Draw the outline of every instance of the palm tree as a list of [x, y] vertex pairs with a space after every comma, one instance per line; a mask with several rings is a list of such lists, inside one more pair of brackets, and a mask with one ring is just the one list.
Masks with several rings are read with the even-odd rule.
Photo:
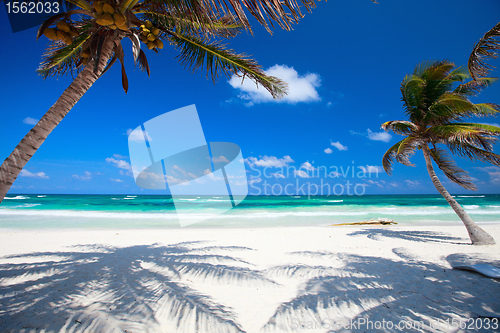
[[[482, 124], [458, 122], [463, 118], [475, 116], [479, 117], [494, 116], [500, 112], [500, 105], [489, 103], [473, 104], [468, 97], [477, 95], [480, 91], [495, 82], [496, 78], [483, 77], [464, 83], [469, 76], [467, 71], [448, 61], [425, 62], [416, 66], [412, 75], [407, 75], [401, 83], [402, 99], [409, 121], [390, 121], [381, 125], [383, 129], [406, 137], [391, 147], [383, 156], [383, 168], [390, 176], [394, 160], [408, 166], [415, 166], [408, 161], [417, 148], [423, 152], [428, 172], [436, 189], [446, 200], [463, 222], [474, 245], [484, 245], [495, 244], [494, 239], [473, 221], [458, 202], [449, 194], [438, 178], [434, 170], [432, 160], [451, 181], [467, 189], [477, 190], [467, 172], [457, 166], [445, 149], [437, 146], [444, 145], [454, 154], [474, 160], [478, 160], [500, 166], [500, 156], [492, 152], [494, 144], [500, 134], [500, 127]], [[454, 83], [461, 83], [453, 89]]]
[[[236, 36], [243, 28], [252, 33], [248, 19], [244, 11], [244, 7], [269, 31], [274, 22], [287, 31], [303, 16], [296, 0], [274, 1], [270, 0], [248, 1], [231, 0], [211, 1], [171, 0], [108, 0], [104, 2], [97, 0], [66, 0], [70, 7], [68, 11], [52, 16], [39, 27], [37, 38], [43, 35], [52, 40], [38, 71], [45, 77], [71, 73], [77, 76], [56, 102], [22, 140], [0, 167], [0, 203], [25, 165], [53, 130], [85, 93], [118, 59], [121, 63], [122, 83], [124, 90], [128, 91], [128, 82], [124, 65], [124, 53], [121, 42], [125, 37], [132, 41], [134, 59], [141, 69], [150, 72], [145, 52], [140, 48], [143, 43], [148, 49], [157, 52], [164, 47], [163, 40], [179, 50], [179, 60], [193, 71], [205, 69], [215, 82], [220, 72], [228, 76], [234, 75], [249, 78], [269, 91], [275, 99], [286, 93], [286, 83], [274, 77], [266, 75], [257, 63], [243, 54], [238, 54], [222, 45], [219, 40]], [[315, 6], [314, 0], [300, 0], [308, 12]]]

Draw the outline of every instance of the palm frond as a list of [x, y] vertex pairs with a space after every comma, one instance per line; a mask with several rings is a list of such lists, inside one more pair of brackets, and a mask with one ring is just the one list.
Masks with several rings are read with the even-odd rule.
[[389, 121], [382, 124], [380, 127], [386, 131], [391, 131], [397, 134], [402, 135], [408, 135], [414, 133], [418, 131], [418, 126], [413, 123], [409, 121]]
[[434, 142], [443, 143], [447, 143], [452, 142], [456, 144], [460, 144], [462, 143], [475, 146], [489, 151], [492, 150], [493, 144], [499, 139], [495, 138], [500, 135], [495, 126], [467, 123], [450, 123], [452, 124], [438, 125], [434, 126], [428, 129], [426, 134], [430, 136]]
[[476, 108], [475, 104], [462, 95], [450, 92], [445, 92], [431, 105], [429, 106], [424, 118], [424, 122], [428, 123], [432, 120], [442, 123], [460, 119], [464, 117], [475, 115]]
[[472, 113], [473, 116], [482, 117], [496, 116], [500, 111], [500, 106], [499, 104], [489, 103], [478, 103], [480, 104], [475, 104], [475, 107]]
[[488, 87], [492, 84], [498, 80], [498, 78], [490, 77], [483, 77], [459, 85], [454, 91], [454, 93], [469, 96], [476, 96], [484, 89]]
[[490, 151], [481, 149], [471, 144], [462, 142], [450, 141], [446, 144], [452, 153], [460, 156], [468, 158], [473, 161], [478, 160], [484, 162], [488, 162], [495, 165], [500, 167], [500, 155], [494, 153]]
[[270, 92], [273, 98], [281, 98], [286, 92], [286, 83], [275, 77], [268, 76], [255, 61], [242, 54], [238, 54], [217, 42], [211, 42], [171, 31], [166, 31], [170, 35], [169, 40], [179, 49], [181, 54], [178, 57], [185, 67], [189, 67], [194, 71], [206, 69], [207, 78], [209, 74], [215, 82], [220, 71], [228, 77], [235, 75], [246, 77], [261, 85]]
[[386, 151], [383, 157], [382, 163], [384, 170], [388, 175], [392, 174], [393, 167], [392, 167], [394, 160], [407, 166], [414, 166], [409, 160], [414, 153], [415, 148], [420, 144], [420, 139], [415, 137], [406, 137], [406, 138], [398, 142]]
[[467, 171], [464, 170], [457, 166], [451, 157], [447, 154], [445, 150], [435, 147], [429, 150], [432, 158], [443, 172], [445, 176], [455, 183], [469, 190], [477, 190], [477, 188], [471, 179]]
[[488, 75], [491, 70], [496, 68], [488, 63], [490, 60], [497, 59], [500, 48], [500, 23], [498, 23], [480, 39], [473, 49], [468, 61], [468, 69], [473, 79], [477, 79]]
[[245, 13], [244, 8], [248, 10], [253, 17], [270, 32], [274, 22], [284, 30], [291, 30], [291, 25], [298, 22], [303, 16], [300, 7], [303, 6], [308, 13], [316, 6], [314, 0], [286, 0], [282, 1], [266, 0], [257, 1], [225, 0], [202, 0], [198, 1], [188, 0], [150, 0], [145, 2], [144, 7], [148, 5], [169, 8], [173, 8], [179, 12], [184, 12], [189, 11], [198, 16], [214, 16], [230, 13], [237, 17], [246, 29], [251, 31], [250, 23]]
[[69, 72], [73, 73], [78, 71], [76, 64], [83, 45], [91, 36], [86, 34], [81, 34], [80, 36], [76, 37], [72, 44], [67, 45], [60, 41], [53, 43], [52, 47], [49, 47], [47, 52], [44, 54], [44, 58], [37, 72], [45, 78], [49, 76], [53, 76], [65, 74]]
[[241, 32], [243, 25], [236, 17], [229, 13], [221, 17], [198, 17], [188, 12], [183, 12], [177, 13], [173, 11], [163, 13], [158, 11], [145, 11], [144, 13], [155, 25], [167, 30], [170, 30], [182, 33], [186, 35], [195, 36], [201, 38], [209, 38], [215, 36], [226, 38], [234, 37]]
[[424, 87], [424, 80], [418, 76], [414, 75], [406, 75], [401, 84], [402, 100], [405, 106], [407, 115], [411, 121], [419, 120], [422, 115], [420, 107], [422, 106], [422, 91]]

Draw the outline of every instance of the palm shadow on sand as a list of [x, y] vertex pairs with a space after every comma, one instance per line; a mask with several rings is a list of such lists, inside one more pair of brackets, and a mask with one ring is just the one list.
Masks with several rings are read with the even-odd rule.
[[142, 331], [159, 332], [165, 330], [164, 323], [179, 332], [243, 332], [232, 309], [221, 304], [194, 288], [194, 284], [185, 283], [192, 280], [220, 284], [275, 284], [259, 272], [252, 269], [252, 265], [229, 254], [239, 251], [248, 251], [253, 249], [242, 247], [225, 247], [203, 246], [201, 242], [187, 242], [166, 246], [136, 246], [120, 248], [91, 245], [75, 247], [73, 251], [34, 253], [4, 257], [11, 263], [0, 265], [0, 331], [19, 330], [19, 322], [26, 331], [58, 331], [133, 332]]
[[[479, 316], [498, 316], [500, 312], [500, 300], [490, 295], [500, 295], [500, 282], [474, 274], [451, 269], [445, 262], [443, 266], [421, 261], [414, 257], [410, 261], [404, 249], [400, 248], [393, 251], [405, 260], [400, 261], [376, 257], [337, 253], [307, 251], [290, 253], [299, 263], [302, 256], [309, 257], [325, 264], [313, 266], [295, 264], [274, 267], [268, 270], [268, 276], [275, 277], [301, 278], [303, 282], [300, 286], [294, 298], [279, 305], [274, 314], [263, 328], [265, 332], [400, 332], [446, 332], [444, 321], [460, 318], [473, 318]], [[359, 323], [383, 321], [396, 323], [416, 322], [417, 327], [390, 328], [388, 323], [384, 328], [374, 326], [360, 326]], [[464, 257], [453, 255], [446, 259], [463, 261]], [[468, 256], [470, 262], [482, 261], [474, 256]], [[491, 332], [496, 331], [483, 329], [476, 332]]]
[[353, 232], [348, 234], [350, 236], [365, 236], [373, 240], [381, 240], [384, 238], [392, 238], [420, 242], [435, 242], [451, 244], [470, 244], [470, 240], [468, 238], [454, 237], [441, 232], [417, 230], [394, 230], [392, 229], [368, 228], [362, 230]]

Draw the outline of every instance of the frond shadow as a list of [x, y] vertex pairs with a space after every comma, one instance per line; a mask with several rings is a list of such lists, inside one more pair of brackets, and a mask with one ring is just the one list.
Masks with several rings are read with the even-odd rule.
[[[263, 329], [266, 332], [309, 332], [313, 330], [324, 332], [382, 331], [387, 332], [436, 332], [447, 331], [444, 321], [471, 318], [482, 316], [498, 316], [500, 312], [500, 300], [491, 296], [500, 294], [500, 282], [471, 275], [433, 263], [419, 261], [415, 258], [411, 262], [394, 260], [370, 256], [363, 256], [348, 254], [340, 254], [337, 258], [343, 260], [343, 267], [335, 271], [328, 263], [329, 259], [325, 258], [325, 269], [322, 273], [320, 266], [310, 267], [315, 276], [307, 279], [301, 284], [294, 298], [279, 305]], [[399, 329], [395, 327], [378, 330], [368, 326], [352, 326], [351, 323], [383, 321], [395, 323], [403, 321], [416, 323], [416, 327]], [[267, 270], [270, 275], [287, 275], [291, 278], [302, 278], [301, 272], [307, 271], [306, 265], [291, 265], [289, 267], [281, 266]], [[308, 255], [316, 258], [323, 253], [315, 254], [309, 251]], [[483, 329], [477, 332], [491, 332]]]
[[[187, 284], [183, 280], [223, 284], [277, 284], [258, 271], [249, 268], [250, 264], [225, 252], [238, 250], [247, 251], [253, 249], [240, 247], [203, 247], [200, 242], [186, 242], [167, 246], [151, 245], [125, 247], [121, 248], [92, 245], [73, 247], [67, 251], [55, 252], [41, 252], [10, 256], [1, 258], [10, 262], [0, 266], [0, 331], [18, 330], [21, 322], [25, 331], [65, 331], [78, 332], [87, 331], [110, 332], [163, 331], [166, 324], [178, 331], [209, 332], [243, 332], [232, 309], [218, 302], [194, 288], [195, 283]], [[41, 328], [38, 323], [46, 323]]]
[[465, 238], [457, 237], [450, 236], [444, 233], [440, 232], [416, 230], [412, 231], [395, 230], [387, 229], [365, 229], [358, 231], [347, 234], [350, 236], [366, 236], [370, 239], [375, 240], [380, 240], [385, 237], [386, 238], [394, 238], [412, 241], [421, 242], [434, 242], [452, 244], [461, 244], [465, 245], [470, 244], [469, 240]]

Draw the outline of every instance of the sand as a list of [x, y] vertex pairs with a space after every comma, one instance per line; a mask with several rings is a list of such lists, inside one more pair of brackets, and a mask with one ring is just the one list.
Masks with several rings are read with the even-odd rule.
[[[500, 281], [474, 273], [452, 269], [453, 264], [485, 263], [500, 267], [500, 246], [470, 246], [465, 227], [458, 225], [447, 227], [369, 226], [206, 229], [187, 228], [155, 230], [0, 230], [0, 332], [335, 332], [485, 332], [500, 331], [500, 322], [488, 319], [472, 320], [478, 316], [500, 316]], [[482, 226], [500, 242], [500, 224], [490, 224]]]

